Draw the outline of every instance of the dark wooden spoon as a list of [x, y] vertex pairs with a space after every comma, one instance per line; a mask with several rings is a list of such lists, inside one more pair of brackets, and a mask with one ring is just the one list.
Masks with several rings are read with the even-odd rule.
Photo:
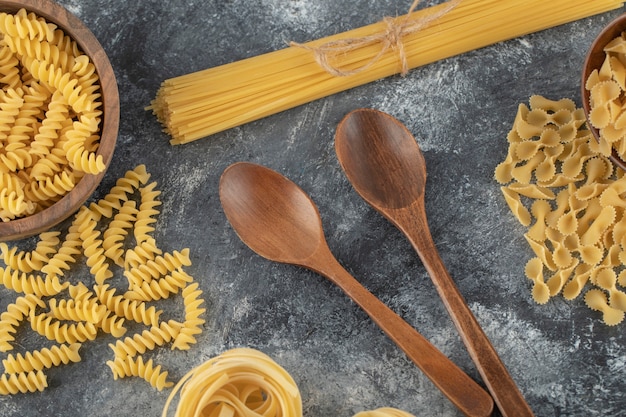
[[370, 316], [375, 323], [380, 327], [457, 407], [467, 416], [490, 416], [493, 409], [493, 401], [489, 394], [412, 327], [366, 289], [341, 266], [331, 253], [325, 239], [320, 216], [316, 206], [307, 194], [293, 182], [271, 169], [255, 164], [241, 162], [229, 166], [221, 176], [219, 188], [220, 200], [227, 218], [242, 241], [258, 254], [270, 260], [305, 267], [324, 276], [337, 285]]
[[533, 414], [501, 360], [464, 300], [441, 260], [429, 230], [424, 203], [426, 168], [423, 156], [414, 138], [404, 125], [388, 114], [370, 109], [359, 109], [348, 114], [337, 127], [335, 147], [339, 161], [348, 179], [361, 197], [404, 233], [418, 253], [447, 309], [494, 400], [504, 416], [532, 416]]
[[[622, 32], [626, 30], [626, 14], [622, 14], [607, 25], [596, 38], [591, 45], [584, 61], [581, 79], [581, 90], [582, 104], [587, 121], [587, 126], [596, 140], [600, 140], [600, 131], [592, 125], [589, 119], [589, 114], [591, 110], [590, 97], [590, 92], [584, 87], [590, 75], [595, 69], [599, 70], [605, 59], [604, 47], [612, 40], [621, 35]], [[610, 158], [615, 165], [626, 171], [626, 162], [622, 160], [618, 153], [613, 149]]]

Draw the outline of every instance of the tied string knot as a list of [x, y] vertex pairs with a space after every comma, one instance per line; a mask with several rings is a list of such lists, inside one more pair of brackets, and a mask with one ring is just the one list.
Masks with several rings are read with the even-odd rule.
[[[390, 49], [396, 51], [401, 65], [401, 76], [407, 75], [409, 68], [403, 38], [408, 35], [418, 32], [422, 30], [457, 6], [462, 0], [450, 0], [446, 6], [421, 18], [410, 18], [420, 0], [414, 0], [406, 16], [399, 18], [386, 17], [382, 20], [385, 24], [385, 30], [371, 35], [358, 38], [346, 38], [327, 42], [319, 46], [311, 46], [291, 41], [290, 46], [299, 47], [313, 52], [316, 62], [327, 72], [335, 76], [346, 76], [353, 75], [366, 70], [373, 66]], [[345, 69], [340, 65], [332, 63], [340, 56], [345, 56], [350, 52], [373, 44], [381, 44], [380, 50], [368, 61], [362, 65], [352, 70]]]

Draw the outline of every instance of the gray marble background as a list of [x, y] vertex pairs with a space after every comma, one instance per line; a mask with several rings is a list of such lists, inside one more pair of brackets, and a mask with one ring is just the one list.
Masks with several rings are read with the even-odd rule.
[[[334, 152], [334, 128], [347, 112], [360, 107], [374, 107], [400, 118], [415, 135], [425, 155], [428, 172], [426, 205], [433, 237], [453, 278], [537, 416], [626, 416], [624, 367], [626, 360], [624, 324], [609, 329], [579, 298], [569, 303], [558, 296], [542, 307], [534, 303], [522, 268], [532, 254], [523, 237], [524, 228], [511, 216], [492, 173], [507, 152], [506, 136], [519, 105], [535, 93], [554, 99], [571, 98], [580, 105], [579, 76], [586, 48], [603, 26], [625, 10], [619, 10], [491, 46], [411, 71], [406, 77], [390, 77], [185, 145], [173, 147], [151, 113], [144, 110], [165, 79], [282, 48], [288, 40], [306, 41], [372, 23], [386, 15], [405, 14], [410, 2], [358, 0], [179, 0], [175, 1], [61, 0], [61, 4], [82, 19], [105, 47], [118, 79], [121, 99], [121, 125], [115, 158], [94, 198], [101, 198], [125, 171], [144, 163], [163, 194], [155, 238], [165, 252], [190, 247], [193, 265], [185, 269], [199, 281], [207, 305], [206, 324], [197, 344], [186, 352], [159, 349], [153, 356], [176, 380], [193, 367], [230, 348], [244, 346], [263, 350], [290, 372], [300, 387], [306, 417], [349, 417], [358, 411], [383, 407], [398, 407], [419, 416], [453, 417], [461, 414], [346, 295], [316, 274], [293, 266], [274, 264], [254, 254], [238, 238], [225, 219], [218, 197], [218, 179], [225, 168], [236, 161], [251, 161], [276, 169], [300, 185], [318, 203], [330, 248], [345, 268], [478, 381], [476, 370], [418, 258], [404, 237], [356, 195], [341, 171]], [[114, 381], [106, 361], [112, 358], [111, 337], [103, 336], [81, 348], [82, 362], [48, 371], [50, 387], [42, 393], [0, 398], [1, 416], [159, 416], [169, 391], [158, 392], [137, 377]], [[1, 290], [0, 308], [10, 301], [10, 293]], [[31, 238], [17, 243], [24, 248], [34, 245]], [[91, 280], [84, 270], [77, 279]]]

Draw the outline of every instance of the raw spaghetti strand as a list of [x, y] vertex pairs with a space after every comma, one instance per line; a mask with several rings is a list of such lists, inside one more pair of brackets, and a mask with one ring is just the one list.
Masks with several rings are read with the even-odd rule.
[[386, 32], [391, 22], [387, 20], [303, 44], [306, 48], [294, 46], [223, 65], [165, 80], [147, 110], [151, 110], [170, 136], [172, 145], [186, 143], [361, 85], [402, 72], [404, 63], [411, 69], [499, 42], [574, 21], [621, 7], [624, 2], [620, 0], [473, 0], [461, 0], [451, 8], [449, 2], [430, 7], [393, 19], [394, 25], [406, 25], [413, 20], [430, 22], [415, 32], [404, 33], [401, 40], [404, 56], [401, 60], [391, 47], [382, 55], [380, 42], [365, 43], [341, 55], [340, 69], [352, 75], [335, 76], [319, 65], [313, 51], [330, 43], [372, 37]]

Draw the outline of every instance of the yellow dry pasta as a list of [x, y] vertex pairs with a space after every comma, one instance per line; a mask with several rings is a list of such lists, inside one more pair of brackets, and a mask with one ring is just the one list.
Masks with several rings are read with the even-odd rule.
[[[359, 39], [384, 38], [390, 19], [301, 45], [290, 47], [231, 63], [164, 80], [149, 107], [170, 135], [172, 144], [186, 143], [320, 98], [416, 67], [524, 34], [554, 26], [599, 11], [622, 6], [624, 2], [611, 0], [535, 0], [531, 1], [507, 0], [487, 1], [466, 0], [458, 2], [445, 2], [390, 21], [400, 24], [430, 23], [411, 34], [394, 34], [400, 48], [389, 48], [379, 42], [354, 42]], [[340, 65], [335, 71], [328, 71], [318, 61]], [[406, 61], [400, 59], [392, 49], [399, 49], [406, 53]], [[333, 48], [337, 43], [353, 50]], [[337, 77], [336, 70], [350, 75]]]
[[116, 316], [121, 317], [150, 326], [158, 326], [159, 322], [159, 318], [163, 310], [157, 310], [155, 306], [148, 307], [146, 303], [142, 301], [128, 299], [122, 295], [118, 295], [115, 288], [111, 288], [107, 283], [103, 285], [96, 285], [94, 289], [101, 304], [105, 306], [109, 311], [113, 312]]
[[[250, 348], [233, 348], [213, 357], [192, 369], [178, 381], [163, 407], [162, 417], [170, 416], [170, 409], [179, 397], [174, 412], [174, 417], [193, 416], [216, 416], [245, 417], [249, 416], [280, 417], [290, 416], [299, 417], [303, 415], [301, 392], [291, 375], [268, 355], [258, 350]], [[396, 408], [384, 407], [373, 410], [359, 412], [353, 417], [416, 417], [408, 412]], [[124, 365], [118, 360], [110, 364], [112, 369], [120, 369]]]
[[29, 320], [33, 330], [49, 340], [59, 343], [74, 343], [90, 341], [95, 339], [97, 335], [97, 327], [92, 323], [87, 322], [63, 323], [59, 320], [45, 313], [35, 314], [31, 314]]
[[184, 321], [182, 327], [177, 334], [171, 348], [182, 350], [188, 350], [191, 344], [196, 344], [195, 336], [202, 332], [201, 326], [206, 322], [200, 317], [205, 313], [205, 309], [200, 307], [205, 301], [200, 297], [202, 293], [197, 283], [194, 283], [183, 288], [182, 295], [184, 300], [185, 314]]
[[[495, 168], [494, 178], [499, 183], [507, 204], [514, 216], [528, 231], [523, 235], [535, 256], [526, 263], [525, 275], [532, 283], [532, 297], [539, 304], [546, 304], [550, 298], [560, 294], [567, 300], [572, 300], [585, 293], [586, 304], [593, 310], [600, 311], [606, 325], [615, 325], [622, 321], [626, 310], [626, 292], [621, 288], [626, 281], [626, 176], [615, 168], [601, 145], [597, 144], [586, 127], [583, 112], [569, 99], [551, 100], [541, 96], [531, 96], [529, 106], [520, 103], [511, 131], [507, 134], [508, 152], [504, 160]], [[618, 98], [619, 83], [610, 80], [612, 70], [606, 61], [602, 68], [594, 73], [587, 83], [595, 103], [602, 103], [608, 115], [617, 109], [610, 104]], [[615, 50], [623, 48], [614, 44]]]
[[[116, 339], [111, 345], [118, 377], [127, 371], [142, 377], [156, 388], [163, 389], [172, 385], [162, 380], [166, 372], [149, 362], [141, 362], [137, 356], [165, 346], [180, 350], [189, 349], [202, 331], [204, 310], [199, 286], [185, 268], [191, 265], [189, 248], [163, 252], [151, 233], [156, 230], [159, 191], [154, 183], [148, 183], [150, 176], [143, 164], [134, 169], [127, 171], [103, 199], [81, 207], [65, 231], [53, 231], [40, 234], [33, 250], [24, 250], [6, 243], [0, 243], [0, 261], [6, 264], [0, 268], [0, 284], [16, 298], [0, 316], [0, 352], [12, 351], [15, 347], [25, 349], [18, 339], [18, 327], [28, 320], [30, 325], [23, 328], [56, 343], [52, 346], [12, 353], [4, 359], [6, 374], [0, 381], [0, 396], [43, 389], [47, 383], [42, 369], [79, 362], [78, 347], [86, 345], [103, 332]], [[162, 320], [163, 311], [153, 304], [167, 297], [172, 298], [177, 295], [180, 302], [179, 312]], [[87, 280], [71, 275], [75, 264], [84, 264], [90, 269]], [[92, 69], [86, 67], [81, 69], [88, 83]], [[0, 179], [10, 186], [14, 180], [0, 173]], [[131, 299], [133, 293], [142, 300]]]
[[111, 369], [113, 373], [114, 379], [122, 378], [130, 376], [140, 377], [147, 381], [150, 385], [159, 391], [174, 386], [173, 382], [167, 380], [168, 375], [168, 371], [161, 371], [161, 365], [154, 366], [152, 358], [145, 362], [144, 361], [142, 356], [138, 356], [135, 358], [128, 356], [124, 358], [117, 357], [112, 361], [107, 361], [107, 364]]
[[394, 408], [384, 407], [378, 409], [367, 411], [363, 411], [356, 414], [352, 417], [415, 417], [414, 415], [402, 410]]
[[622, 33], [607, 44], [604, 48], [605, 58], [601, 68], [593, 70], [585, 82], [585, 87], [590, 93], [589, 103], [590, 107], [589, 119], [591, 124], [600, 131], [600, 142], [598, 149], [605, 155], [609, 155], [614, 149], [621, 158], [626, 157], [626, 117], [624, 99], [626, 95], [626, 68], [624, 64], [626, 60], [626, 43], [625, 34]]
[[158, 326], [151, 326], [148, 330], [144, 330], [141, 334], [137, 333], [131, 337], [127, 337], [108, 346], [113, 350], [115, 357], [124, 358], [128, 356], [135, 356], [138, 354], [143, 354], [147, 351], [154, 350], [156, 346], [163, 346], [167, 343], [175, 339], [180, 330], [181, 326], [178, 322], [171, 320], [167, 322], [162, 321]]
[[72, 362], [79, 362], [81, 358], [78, 352], [81, 346], [80, 342], [68, 345], [64, 344], [59, 345], [55, 345], [50, 348], [44, 348], [40, 350], [29, 351], [24, 354], [10, 355], [2, 361], [6, 373], [16, 373], [38, 371], [55, 366]]
[[4, 181], [0, 186], [0, 220], [7, 221], [31, 215], [48, 207], [72, 190], [86, 173], [97, 174], [103, 171], [105, 167], [102, 156], [96, 154], [101, 126], [101, 95], [98, 75], [88, 56], [80, 51], [75, 41], [64, 34], [62, 30], [33, 14], [21, 9], [15, 14], [0, 12], [0, 78], [4, 84], [0, 98], [0, 173], [13, 175], [19, 179], [19, 188], [9, 187]]
[[225, 409], [232, 417], [242, 417], [253, 414], [255, 409], [263, 409], [265, 417], [302, 416], [302, 402], [299, 390], [294, 380], [288, 372], [268, 356], [260, 351], [248, 348], [232, 349], [212, 358], [190, 371], [176, 384], [165, 405], [162, 416], [166, 417], [171, 403], [179, 392], [180, 396], [174, 416], [178, 417], [194, 415], [214, 415], [215, 410]]
[[34, 311], [36, 307], [45, 307], [45, 304], [41, 298], [32, 294], [27, 294], [27, 295], [19, 297], [12, 303], [8, 305], [5, 311], [0, 314], [0, 351], [5, 352], [13, 349], [11, 342], [15, 340], [13, 334], [17, 332], [17, 327]]
[[47, 378], [43, 371], [32, 371], [27, 373], [15, 373], [7, 374], [7, 373], [0, 375], [0, 395], [5, 395], [30, 392], [43, 391], [48, 386], [47, 382]]

